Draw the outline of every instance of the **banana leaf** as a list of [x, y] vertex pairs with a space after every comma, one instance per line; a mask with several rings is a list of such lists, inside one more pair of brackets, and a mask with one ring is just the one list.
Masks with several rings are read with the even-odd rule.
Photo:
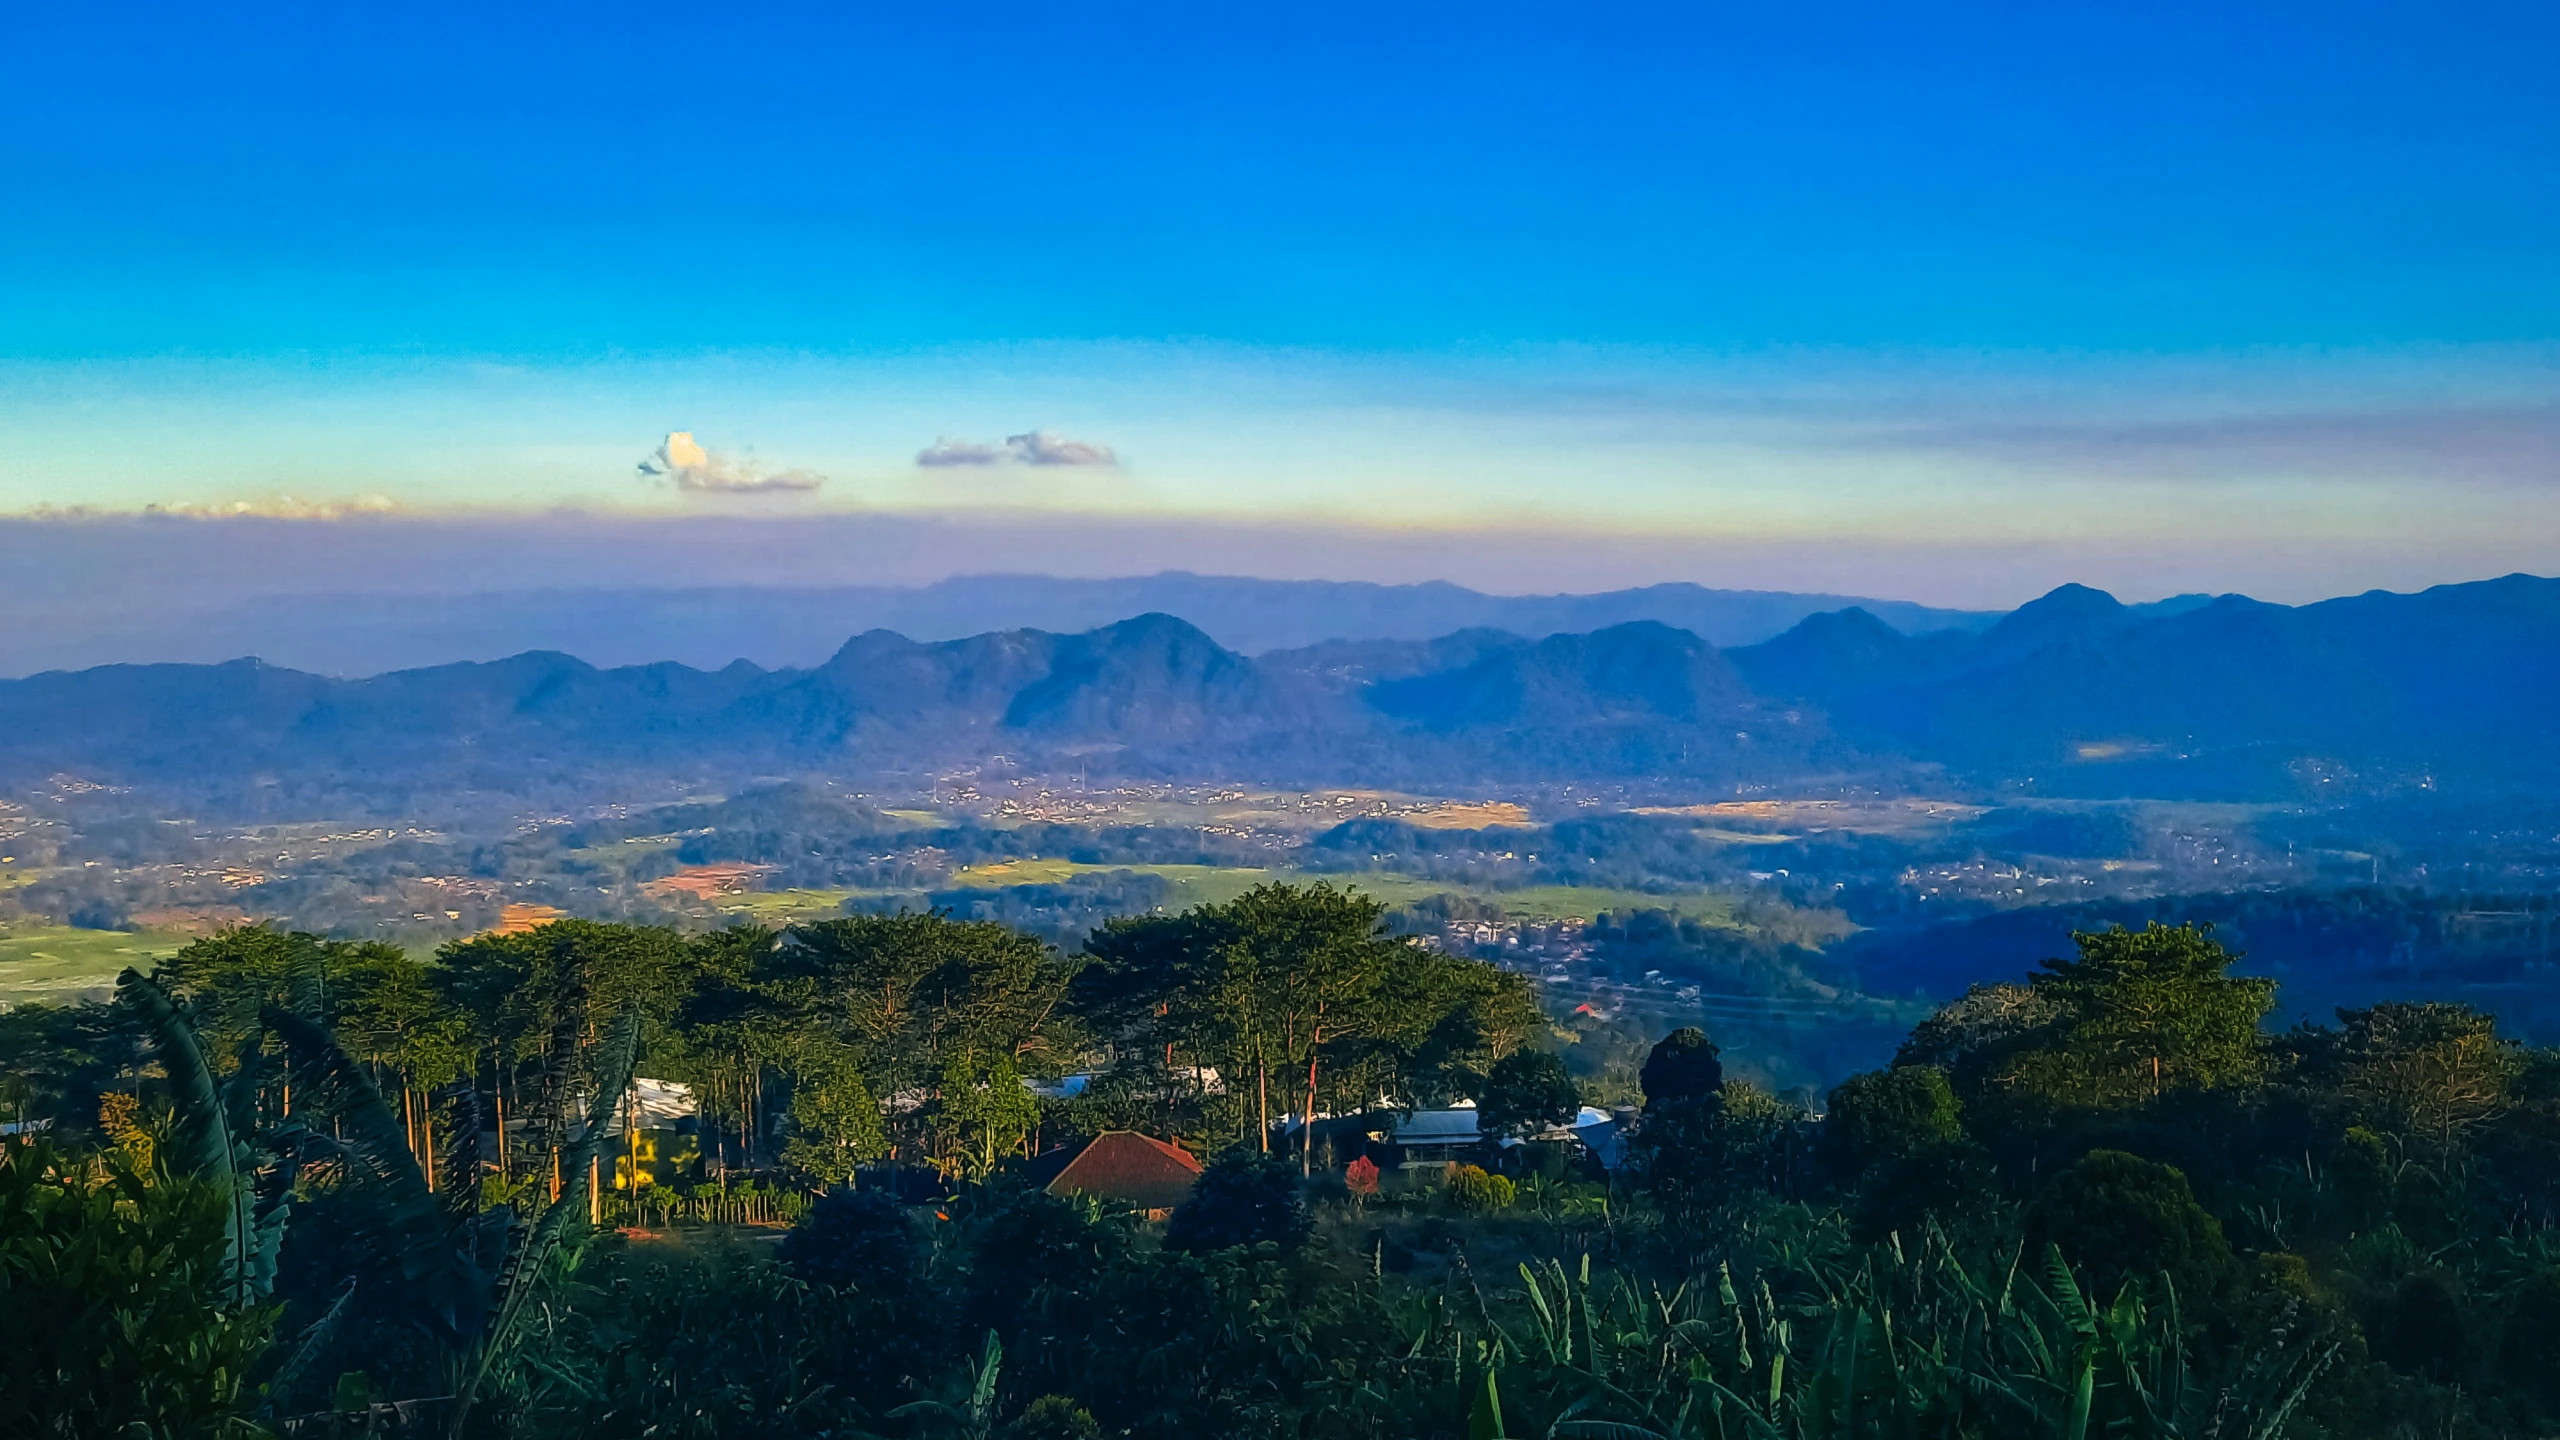
[[[232, 1102], [214, 1078], [193, 1025], [165, 989], [130, 967], [117, 979], [117, 998], [141, 1018], [167, 1077], [173, 1109], [173, 1129], [163, 1152], [172, 1171], [197, 1175], [215, 1186], [230, 1199], [225, 1222], [227, 1304], [237, 1310], [263, 1297], [260, 1275], [272, 1280], [272, 1248], [263, 1243], [253, 1195], [244, 1174], [248, 1167], [248, 1150], [235, 1124]], [[270, 1259], [263, 1268], [257, 1261], [262, 1249]]]
[[590, 1167], [613, 1123], [614, 1115], [637, 1067], [640, 1019], [636, 1009], [625, 1008], [601, 1048], [593, 1073], [596, 1087], [582, 1134], [562, 1152], [564, 1184], [561, 1198], [542, 1213], [524, 1242], [508, 1254], [493, 1297], [490, 1322], [456, 1398], [450, 1435], [459, 1440], [468, 1433], [467, 1422], [472, 1403], [494, 1360], [505, 1351], [527, 1312], [530, 1294], [540, 1285], [543, 1271], [585, 1203]]
[[319, 1025], [280, 1007], [268, 1006], [261, 1016], [265, 1026], [284, 1043], [303, 1116], [327, 1115], [334, 1123], [335, 1136], [323, 1137], [309, 1129], [307, 1145], [330, 1153], [341, 1164], [350, 1198], [360, 1200], [344, 1223], [356, 1227], [350, 1238], [382, 1277], [394, 1282], [414, 1321], [446, 1345], [465, 1349], [483, 1328], [490, 1287], [488, 1274], [478, 1263], [476, 1235], [447, 1215], [428, 1186], [394, 1113], [364, 1070]]

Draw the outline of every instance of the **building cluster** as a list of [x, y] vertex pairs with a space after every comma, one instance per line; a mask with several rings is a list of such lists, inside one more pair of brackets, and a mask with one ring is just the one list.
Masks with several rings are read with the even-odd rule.
[[1459, 920], [1448, 922], [1438, 933], [1424, 937], [1425, 943], [1446, 952], [1501, 962], [1524, 959], [1561, 963], [1579, 963], [1589, 960], [1592, 948], [1586, 938], [1588, 921], [1578, 916], [1553, 920]]
[[[1601, 1179], [1625, 1166], [1635, 1110], [1583, 1107], [1571, 1121], [1523, 1135], [1499, 1134], [1484, 1126], [1472, 1101], [1449, 1107], [1316, 1117], [1312, 1140], [1315, 1160], [1330, 1172], [1366, 1163], [1373, 1175], [1403, 1175], [1408, 1183], [1436, 1184], [1451, 1165], [1473, 1164], [1495, 1174]], [[1051, 1147], [1032, 1158], [1026, 1178], [1054, 1195], [1084, 1197], [1163, 1220], [1185, 1199], [1204, 1169], [1201, 1160], [1180, 1142], [1119, 1129]], [[676, 1082], [636, 1078], [615, 1119], [616, 1133], [599, 1179], [610, 1173], [610, 1189], [634, 1191], [673, 1184], [704, 1162], [697, 1102], [689, 1087]], [[1274, 1134], [1274, 1149], [1291, 1156], [1310, 1143], [1303, 1118], [1293, 1116]], [[1063, 1087], [1031, 1086], [1039, 1094], [1063, 1094], [1082, 1089], [1073, 1083]]]
[[2092, 863], [2088, 868], [2095, 873], [2083, 873], [2075, 868], [2055, 866], [2055, 873], [2044, 873], [2001, 861], [1977, 860], [1970, 862], [1906, 868], [1897, 878], [1899, 885], [1917, 892], [1921, 899], [1939, 898], [1985, 901], [1995, 904], [2058, 903], [2087, 898], [2085, 891], [2099, 887], [2103, 876], [2125, 868], [2116, 862]]

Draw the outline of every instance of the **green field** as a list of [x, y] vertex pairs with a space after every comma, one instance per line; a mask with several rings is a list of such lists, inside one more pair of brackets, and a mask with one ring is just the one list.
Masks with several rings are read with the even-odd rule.
[[720, 912], [768, 925], [780, 926], [795, 922], [835, 918], [841, 915], [844, 901], [862, 892], [842, 889], [789, 889], [769, 892], [750, 892], [721, 896], [717, 902]]
[[128, 965], [146, 969], [187, 943], [184, 935], [148, 932], [128, 933], [47, 926], [0, 931], [0, 1006], [35, 1000], [66, 1002], [85, 995], [101, 996], [111, 990], [117, 974]]
[[[1106, 865], [1037, 858], [968, 866], [950, 875], [946, 888], [993, 890], [1064, 883], [1078, 876], [1132, 872], [1162, 877], [1174, 887], [1167, 909], [1227, 903], [1257, 885], [1272, 882], [1325, 883], [1362, 892], [1390, 906], [1403, 906], [1438, 895], [1462, 896], [1499, 907], [1512, 919], [1530, 921], [1593, 918], [1604, 911], [1646, 908], [1669, 911], [1708, 924], [1734, 924], [1732, 898], [1714, 893], [1656, 894], [1625, 890], [1561, 886], [1500, 890], [1387, 873], [1322, 874], [1281, 869], [1173, 864]], [[717, 904], [723, 913], [769, 925], [833, 918], [849, 899], [924, 901], [923, 893], [837, 889], [792, 889], [724, 895]]]
[[1262, 868], [1234, 868], [1180, 864], [1098, 865], [1051, 859], [1032, 859], [967, 867], [952, 874], [951, 887], [992, 889], [1061, 883], [1079, 875], [1131, 872], [1163, 877], [1174, 886], [1173, 908], [1226, 903], [1254, 886], [1281, 877], [1282, 873]]
[[1733, 907], [1730, 897], [1704, 893], [1660, 895], [1624, 890], [1560, 886], [1498, 890], [1386, 873], [1323, 874], [1255, 868], [1232, 868], [1192, 865], [1094, 865], [1047, 858], [968, 867], [954, 874], [951, 884], [961, 888], [1002, 888], [1019, 885], [1060, 883], [1076, 875], [1129, 871], [1161, 876], [1175, 884], [1174, 907], [1224, 903], [1254, 886], [1274, 880], [1308, 883], [1319, 881], [1362, 892], [1390, 905], [1404, 905], [1436, 895], [1461, 895], [1501, 907], [1511, 917], [1523, 920], [1591, 919], [1603, 911], [1649, 908], [1675, 912], [1706, 923], [1731, 923]]

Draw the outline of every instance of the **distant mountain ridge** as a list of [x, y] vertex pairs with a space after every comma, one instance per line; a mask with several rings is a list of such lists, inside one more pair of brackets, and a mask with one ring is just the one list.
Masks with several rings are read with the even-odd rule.
[[1180, 618], [1155, 612], [1071, 635], [1021, 628], [928, 643], [879, 629], [855, 636], [817, 667], [697, 669], [670, 663], [604, 669], [552, 652], [343, 681], [243, 660], [215, 666], [114, 666], [0, 683], [0, 779], [19, 785], [59, 772], [124, 784], [284, 783], [338, 787], [509, 786], [631, 768], [661, 773], [919, 775], [1003, 755], [1014, 768], [1176, 778], [1446, 787], [1593, 782], [1705, 792], [1775, 785], [1966, 786], [2060, 794], [2278, 798], [2364, 787], [2545, 785], [2560, 780], [2560, 581], [2520, 575], [2406, 595], [2377, 593], [2292, 608], [2235, 597], [2147, 609], [2068, 585], [1974, 633], [1905, 634], [1858, 606], [1814, 615], [1761, 644], [1721, 649], [1690, 631], [1650, 620], [1534, 637], [1478, 628], [1426, 640], [1335, 641], [1248, 657]]
[[1230, 650], [1253, 655], [1330, 641], [1425, 640], [1476, 627], [1539, 637], [1649, 619], [1691, 631], [1722, 647], [1773, 637], [1809, 615], [1858, 604], [1906, 631], [1980, 627], [1997, 616], [1853, 596], [1717, 589], [1681, 583], [1583, 595], [1496, 596], [1443, 582], [1401, 585], [1200, 575], [1177, 571], [1115, 580], [996, 574], [958, 577], [923, 586], [528, 590], [451, 596], [332, 595], [249, 600], [119, 634], [0, 633], [0, 674], [121, 662], [215, 663], [248, 654], [314, 673], [354, 677], [546, 650], [574, 654], [604, 668], [671, 660], [713, 670], [741, 657], [768, 668], [818, 666], [850, 635], [880, 628], [928, 642], [1015, 629], [1075, 633], [1148, 612], [1183, 618]]

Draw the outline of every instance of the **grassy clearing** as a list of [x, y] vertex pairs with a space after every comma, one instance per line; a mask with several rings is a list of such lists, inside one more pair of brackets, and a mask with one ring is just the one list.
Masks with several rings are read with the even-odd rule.
[[163, 932], [129, 933], [44, 925], [0, 933], [0, 1005], [35, 1001], [66, 1002], [85, 996], [102, 996], [112, 990], [115, 976], [129, 965], [146, 970], [187, 943], [188, 936]]
[[1552, 920], [1568, 918], [1594, 919], [1600, 912], [1651, 909], [1667, 911], [1709, 924], [1734, 925], [1734, 901], [1730, 896], [1709, 893], [1659, 894], [1627, 890], [1558, 886], [1502, 891], [1468, 890], [1464, 892], [1500, 905], [1517, 918]]
[[1173, 908], [1226, 903], [1258, 884], [1282, 877], [1283, 873], [1265, 868], [1167, 864], [1114, 865], [1088, 864], [1052, 859], [1031, 859], [966, 867], [954, 873], [949, 884], [954, 888], [996, 888], [1063, 883], [1077, 875], [1135, 872], [1161, 877], [1174, 885]]
[[788, 889], [779, 891], [737, 893], [721, 896], [717, 906], [722, 913], [762, 924], [778, 926], [800, 921], [834, 918], [842, 914], [845, 901], [863, 892], [846, 889]]
[[969, 867], [954, 874], [952, 884], [959, 888], [989, 888], [1062, 883], [1073, 876], [1126, 870], [1161, 876], [1175, 884], [1172, 908], [1227, 902], [1257, 885], [1278, 879], [1299, 883], [1323, 882], [1360, 891], [1390, 905], [1405, 905], [1437, 895], [1463, 896], [1499, 906], [1512, 917], [1527, 920], [1591, 919], [1604, 911], [1646, 908], [1670, 911], [1710, 924], [1733, 924], [1733, 902], [1729, 896], [1703, 893], [1660, 895], [1626, 890], [1560, 886], [1499, 890], [1387, 873], [1320, 874], [1259, 868], [1232, 868], [1192, 865], [1093, 865], [1053, 859], [1035, 859]]
[[[1713, 925], [1735, 925], [1733, 898], [1713, 893], [1658, 894], [1620, 889], [1550, 886], [1503, 890], [1386, 873], [1319, 873], [1267, 868], [1169, 864], [1109, 865], [1038, 858], [968, 866], [950, 875], [946, 888], [991, 890], [1065, 883], [1079, 876], [1127, 872], [1160, 876], [1174, 887], [1167, 910], [1226, 903], [1258, 885], [1275, 881], [1304, 884], [1321, 882], [1363, 893], [1393, 908], [1446, 894], [1497, 906], [1511, 918], [1532, 921], [1593, 918], [1605, 911], [1664, 910]], [[792, 889], [723, 895], [717, 903], [722, 913], [769, 926], [832, 918], [842, 913], [846, 902], [855, 898], [923, 903], [924, 893], [836, 889]]]

